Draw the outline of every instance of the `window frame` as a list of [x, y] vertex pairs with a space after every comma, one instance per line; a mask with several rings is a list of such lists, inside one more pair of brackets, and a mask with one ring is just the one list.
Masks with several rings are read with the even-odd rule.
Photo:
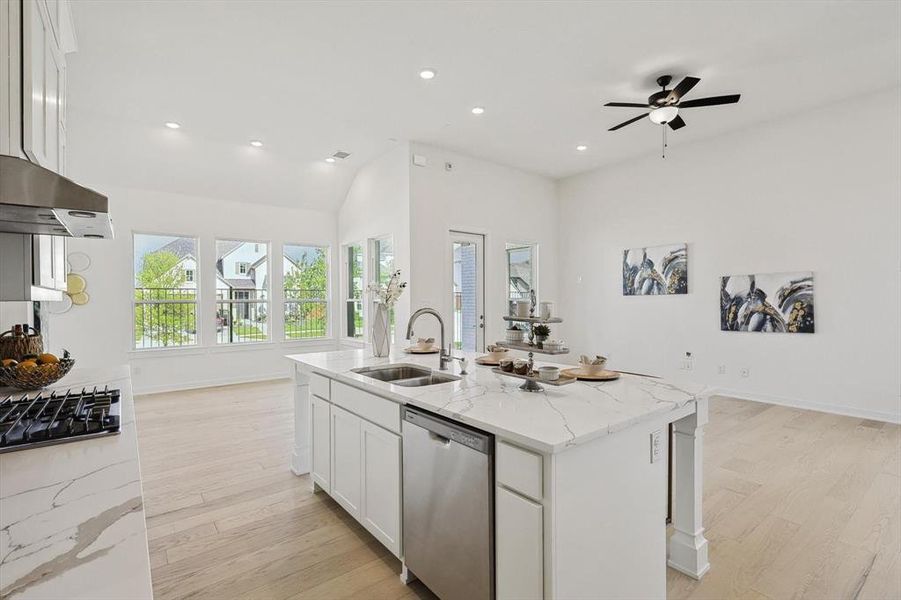
[[[396, 261], [397, 257], [394, 236], [390, 234], [368, 238], [367, 243], [368, 260], [365, 262], [369, 270], [364, 269], [364, 297], [369, 285], [373, 283], [383, 284], [379, 281], [380, 269], [380, 243], [388, 241], [391, 246], [391, 267], [388, 277], [397, 269]], [[389, 311], [389, 334], [391, 338], [391, 343], [395, 342], [395, 332], [396, 328], [395, 319], [395, 311], [392, 307]], [[365, 317], [369, 314], [365, 311], [372, 309], [372, 302], [368, 303], [364, 302], [364, 322], [365, 324]]]
[[[365, 299], [367, 280], [367, 243], [363, 241], [346, 243], [342, 245], [342, 264], [341, 268], [342, 282], [341, 290], [342, 294], [341, 307], [341, 326], [342, 330], [340, 338], [353, 343], [365, 343], [367, 339], [367, 324], [368, 318]], [[361, 297], [357, 299], [352, 298], [352, 283], [351, 279], [350, 250], [354, 247], [358, 248], [361, 256], [362, 275], [361, 280]], [[360, 335], [352, 337], [347, 335], [349, 326], [347, 305], [352, 302], [360, 302], [361, 326]]]
[[[214, 260], [213, 264], [214, 274], [214, 297], [213, 312], [211, 322], [215, 330], [214, 342], [210, 347], [215, 348], [239, 347], [257, 344], [273, 344], [272, 291], [272, 249], [274, 245], [271, 240], [245, 239], [234, 237], [221, 237], [213, 236], [213, 242]], [[255, 244], [254, 252], [258, 251], [258, 245], [264, 245], [268, 265], [267, 284], [264, 289], [266, 300], [219, 299], [219, 293], [218, 280], [219, 274], [216, 264], [219, 260], [218, 247], [219, 242], [238, 242], [244, 244]], [[220, 310], [220, 305], [225, 303], [232, 305], [236, 303], [251, 303], [264, 305], [266, 317], [266, 337], [262, 339], [256, 339], [245, 341], [220, 341], [217, 321]], [[244, 275], [249, 274], [252, 264], [242, 261], [234, 263], [237, 269], [239, 264], [247, 264], [247, 269], [245, 273], [236, 272], [235, 274]], [[225, 269], [223, 263], [223, 277], [225, 277]], [[232, 314], [231, 309], [228, 314]]]
[[535, 292], [536, 298], [536, 302], [540, 297], [540, 290], [539, 271], [538, 267], [539, 261], [539, 243], [519, 240], [505, 242], [504, 254], [505, 262], [504, 298], [509, 307], [514, 300], [511, 296], [510, 285], [511, 274], [510, 265], [510, 251], [513, 250], [526, 248], [530, 249], [531, 275], [532, 280], [531, 287]]
[[332, 304], [332, 258], [331, 245], [322, 243], [305, 243], [281, 242], [282, 268], [284, 264], [285, 248], [290, 246], [320, 248], [325, 249], [326, 265], [326, 287], [324, 297], [326, 308], [326, 326], [325, 335], [320, 337], [291, 339], [287, 337], [287, 308], [288, 300], [285, 294], [285, 279], [287, 274], [283, 269], [281, 274], [282, 280], [282, 342], [290, 343], [316, 342], [333, 338], [332, 324], [334, 308]]
[[[203, 346], [202, 342], [204, 333], [204, 321], [202, 313], [203, 297], [202, 288], [197, 277], [200, 273], [202, 261], [201, 254], [200, 234], [179, 234], [168, 232], [141, 230], [131, 230], [131, 262], [132, 276], [130, 286], [131, 308], [131, 333], [128, 353], [184, 352], [195, 352]], [[149, 236], [181, 238], [194, 240], [195, 262], [194, 300], [167, 301], [147, 301], [139, 302], [135, 297], [135, 281], [137, 273], [135, 269], [135, 240], [136, 236]], [[174, 346], [154, 346], [142, 348], [137, 348], [137, 306], [139, 304], [194, 304], [194, 322], [195, 328], [194, 343]]]

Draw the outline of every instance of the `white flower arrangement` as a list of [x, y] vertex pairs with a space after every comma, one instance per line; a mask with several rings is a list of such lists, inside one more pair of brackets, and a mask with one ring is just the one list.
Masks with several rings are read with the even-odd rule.
[[377, 282], [373, 282], [368, 285], [368, 291], [373, 296], [375, 301], [385, 305], [389, 308], [393, 308], [399, 298], [407, 285], [407, 282], [400, 282], [401, 270], [396, 270], [391, 276], [387, 285], [383, 287]]

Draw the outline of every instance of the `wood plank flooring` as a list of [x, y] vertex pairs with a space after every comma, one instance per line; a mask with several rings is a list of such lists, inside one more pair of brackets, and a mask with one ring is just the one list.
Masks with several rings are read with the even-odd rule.
[[[286, 380], [138, 397], [136, 406], [155, 599], [250, 599], [259, 600], [353, 598], [369, 599], [434, 598], [420, 583], [403, 587], [398, 578], [400, 563], [324, 494], [310, 495], [308, 478], [297, 478], [287, 469], [293, 434], [293, 383]], [[712, 569], [700, 583], [669, 569], [668, 598], [732, 598], [901, 599], [901, 426], [724, 398], [714, 398], [706, 434], [704, 510]]]

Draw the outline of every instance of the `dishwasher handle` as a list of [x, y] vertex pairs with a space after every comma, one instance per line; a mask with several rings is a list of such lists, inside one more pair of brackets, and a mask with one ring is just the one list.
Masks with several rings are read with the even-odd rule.
[[430, 439], [440, 444], [445, 446], [449, 446], [451, 442], [450, 439], [432, 431], [428, 432]]
[[452, 442], [466, 446], [484, 454], [493, 455], [493, 435], [481, 431], [419, 409], [404, 407], [403, 415], [404, 427], [417, 426], [429, 432], [430, 439], [448, 445]]

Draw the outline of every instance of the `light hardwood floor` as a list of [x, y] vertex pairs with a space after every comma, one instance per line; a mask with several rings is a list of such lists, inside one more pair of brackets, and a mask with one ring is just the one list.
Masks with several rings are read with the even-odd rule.
[[[136, 406], [155, 599], [192, 598], [313, 599], [342, 598], [390, 599], [434, 597], [418, 583], [406, 588], [398, 580], [399, 562], [324, 494], [311, 495], [307, 478], [297, 478], [287, 469], [293, 434], [293, 384], [288, 380], [137, 397]], [[901, 426], [724, 398], [714, 398], [706, 431], [704, 511], [712, 568], [700, 584], [669, 569], [668, 598], [810, 598], [823, 599], [864, 598], [901, 599]]]

